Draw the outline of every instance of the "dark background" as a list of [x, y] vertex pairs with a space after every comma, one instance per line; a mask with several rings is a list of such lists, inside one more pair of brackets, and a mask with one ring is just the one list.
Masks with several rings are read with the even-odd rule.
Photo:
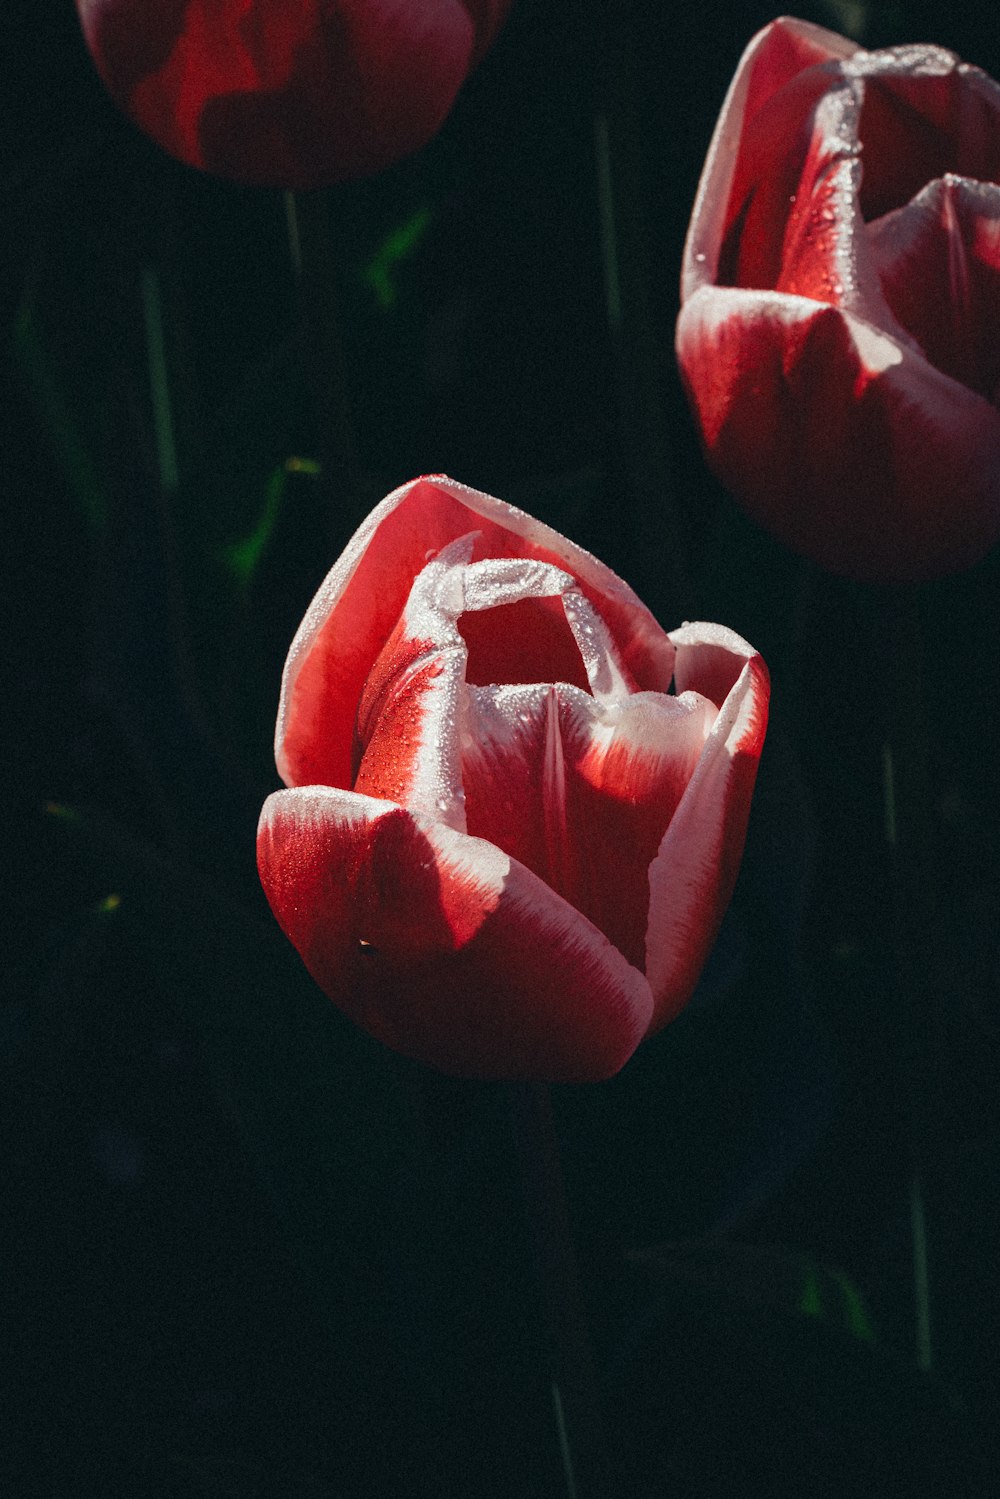
[[[901, 914], [883, 828], [883, 748], [899, 712], [889, 625], [899, 602], [818, 573], [754, 529], [705, 471], [671, 356], [680, 251], [704, 151], [739, 52], [770, 11], [718, 1], [694, 10], [522, 0], [436, 142], [378, 178], [298, 198], [302, 280], [290, 257], [284, 194], [216, 182], [170, 161], [123, 119], [101, 91], [69, 4], [5, 0], [2, 62], [3, 566], [8, 873], [2, 1021], [4, 1492], [19, 1496], [544, 1496], [563, 1492], [506, 1090], [426, 1073], [352, 1030], [314, 987], [272, 919], [256, 882], [253, 836], [261, 800], [277, 783], [270, 751], [283, 655], [312, 593], [369, 506], [415, 473], [439, 471], [523, 505], [597, 552], [632, 583], [668, 629], [686, 618], [720, 619], [752, 640], [772, 668], [773, 709], [743, 871], [729, 917], [691, 1009], [605, 1085], [555, 1092], [587, 1302], [617, 1459], [631, 1495], [996, 1493], [998, 1156], [998, 561], [921, 591], [910, 663], [921, 658], [930, 777], [919, 813], [915, 921]], [[874, 46], [928, 39], [1000, 74], [995, 16], [964, 4], [831, 4], [799, 12]], [[914, 1138], [928, 1213], [934, 1369], [915, 1369], [908, 1183]], [[594, 128], [606, 120], [623, 323], [609, 330]]]

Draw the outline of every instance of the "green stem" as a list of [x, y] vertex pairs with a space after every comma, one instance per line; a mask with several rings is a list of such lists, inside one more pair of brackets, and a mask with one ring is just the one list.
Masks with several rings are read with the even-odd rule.
[[582, 1298], [550, 1096], [546, 1085], [525, 1083], [510, 1086], [540, 1293], [549, 1333], [553, 1408], [567, 1499], [614, 1499], [618, 1488], [606, 1442], [602, 1409]]
[[328, 501], [330, 522], [337, 550], [368, 509], [350, 402], [346, 360], [341, 338], [336, 260], [330, 228], [330, 196], [324, 191], [286, 193], [285, 202], [290, 258], [298, 290], [303, 342], [303, 370], [310, 404], [316, 457], [320, 465], [319, 480], [323, 498]]

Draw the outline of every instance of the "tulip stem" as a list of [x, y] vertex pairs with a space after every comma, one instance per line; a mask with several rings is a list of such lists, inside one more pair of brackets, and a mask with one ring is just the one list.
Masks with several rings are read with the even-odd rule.
[[583, 1309], [558, 1143], [548, 1087], [543, 1084], [517, 1083], [511, 1089], [527, 1206], [541, 1298], [548, 1327], [552, 1365], [552, 1400], [567, 1499], [613, 1499], [618, 1491], [606, 1442], [602, 1410], [586, 1318]]
[[930, 1030], [933, 1019], [933, 955], [929, 940], [931, 871], [931, 788], [921, 662], [921, 625], [917, 596], [903, 589], [889, 597], [883, 621], [890, 677], [887, 698], [889, 725], [883, 748], [885, 836], [889, 852], [892, 890], [893, 976], [897, 1032], [905, 1074], [909, 1168], [907, 1189], [911, 1240], [915, 1355], [918, 1368], [929, 1373], [933, 1362], [926, 1193], [924, 1108], [928, 1066], [934, 1051]]
[[285, 193], [285, 207], [290, 261], [298, 293], [302, 340], [303, 372], [311, 410], [321, 489], [328, 500], [335, 533], [349, 534], [367, 508], [349, 390], [347, 362], [340, 327], [337, 260], [330, 225], [331, 196], [323, 190]]

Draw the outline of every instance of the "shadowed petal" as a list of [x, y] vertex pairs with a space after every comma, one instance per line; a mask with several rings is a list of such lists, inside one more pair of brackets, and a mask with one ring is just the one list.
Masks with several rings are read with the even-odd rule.
[[1000, 391], [1000, 187], [951, 176], [928, 184], [910, 203], [869, 225], [868, 234], [885, 295], [897, 318], [917, 340], [931, 364], [996, 404]]
[[507, 0], [282, 0], [76, 0], [85, 38], [104, 83], [121, 108], [165, 150], [192, 166], [236, 181], [300, 189], [322, 186], [380, 170], [424, 145], [439, 130], [463, 82], [494, 38], [510, 8]]
[[972, 566], [991, 547], [1000, 528], [1000, 414], [987, 401], [934, 368], [916, 352], [851, 314], [801, 297], [704, 287], [681, 308], [676, 342], [686, 384], [715, 470], [740, 498], [748, 513], [794, 548], [833, 571], [872, 581], [915, 581]]
[[738, 674], [706, 741], [701, 756], [649, 870], [650, 894], [646, 967], [655, 1002], [654, 1031], [674, 1017], [689, 999], [731, 896], [743, 849], [753, 787], [766, 728], [769, 687], [768, 672], [760, 656], [734, 633], [718, 626], [690, 625], [671, 634], [678, 651], [679, 675], [695, 686], [717, 685], [728, 674], [723, 660], [728, 653]]
[[994, 183], [1000, 176], [1000, 86], [979, 69], [963, 63], [952, 53], [939, 47], [922, 44], [896, 47], [873, 53], [858, 52], [845, 66], [845, 71], [863, 82], [864, 102], [859, 127], [864, 166], [860, 189], [860, 206], [867, 222], [905, 204], [928, 183], [949, 173]]
[[272, 794], [263, 808], [258, 835], [258, 860], [262, 883], [278, 920], [317, 982], [353, 1021], [395, 1049], [455, 1075], [575, 1081], [599, 1080], [619, 1070], [645, 1035], [653, 1005], [648, 983], [595, 927], [526, 869], [491, 845], [383, 801], [320, 786]]

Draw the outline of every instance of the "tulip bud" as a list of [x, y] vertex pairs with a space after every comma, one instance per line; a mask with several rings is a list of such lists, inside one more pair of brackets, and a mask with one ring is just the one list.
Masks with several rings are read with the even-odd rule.
[[722, 625], [689, 624], [667, 635], [626, 585], [592, 556], [519, 510], [440, 476], [408, 483], [377, 506], [327, 576], [292, 643], [284, 674], [276, 738], [276, 762], [288, 789], [270, 796], [259, 821], [258, 858], [262, 882], [277, 918], [318, 983], [355, 1022], [393, 1048], [454, 1074], [472, 1077], [592, 1081], [618, 1071], [645, 1036], [666, 1024], [687, 1002], [715, 937], [738, 870], [767, 715], [768, 676], [759, 654]]
[[444, 4], [421, 0], [270, 0], [76, 0], [87, 45], [110, 95], [138, 126], [177, 159], [215, 175], [245, 183], [297, 189], [315, 188], [377, 172], [425, 145], [441, 127], [464, 80], [494, 40], [506, 16], [511, 0], [470, 0]]
[[795, 550], [837, 573], [872, 582], [914, 581], [949, 574], [978, 562], [1000, 535], [1000, 86], [936, 46], [907, 46], [872, 52], [808, 23], [784, 18], [762, 30], [743, 55], [717, 124], [699, 187], [685, 249], [676, 351], [710, 465], [752, 517]]

